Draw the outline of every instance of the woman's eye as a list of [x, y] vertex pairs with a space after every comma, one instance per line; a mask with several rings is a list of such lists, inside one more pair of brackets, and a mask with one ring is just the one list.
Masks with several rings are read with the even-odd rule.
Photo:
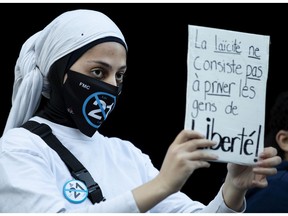
[[102, 70], [98, 69], [95, 69], [90, 72], [94, 75], [92, 76], [98, 79], [103, 79], [104, 75], [104, 72]]
[[117, 72], [116, 77], [117, 82], [123, 82], [124, 77], [125, 73], [118, 73]]

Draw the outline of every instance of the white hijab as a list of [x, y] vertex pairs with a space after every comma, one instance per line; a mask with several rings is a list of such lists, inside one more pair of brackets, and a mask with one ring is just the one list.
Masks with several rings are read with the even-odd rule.
[[4, 131], [4, 133], [11, 128], [19, 127], [31, 117], [37, 109], [40, 103], [41, 93], [45, 96], [49, 98], [49, 84], [47, 80], [47, 76], [50, 68], [53, 63], [62, 57], [91, 42], [98, 39], [109, 36], [114, 36], [119, 38], [126, 44], [124, 37], [120, 30], [112, 20], [101, 12], [90, 10], [78, 9], [80, 10], [69, 11], [62, 14], [55, 19], [42, 30], [30, 37], [23, 45], [16, 63], [15, 70], [15, 75], [12, 98], [12, 105]]

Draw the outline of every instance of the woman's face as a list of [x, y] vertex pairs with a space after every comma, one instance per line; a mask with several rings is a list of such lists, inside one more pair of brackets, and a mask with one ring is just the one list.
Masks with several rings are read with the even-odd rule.
[[[93, 78], [97, 79], [115, 86], [119, 86], [119, 84], [123, 82], [123, 78], [127, 68], [126, 62], [127, 58], [126, 51], [124, 47], [120, 44], [116, 42], [105, 42], [97, 45], [93, 47], [86, 52], [71, 66], [70, 70], [80, 73]], [[66, 73], [64, 80], [65, 81], [67, 77]]]

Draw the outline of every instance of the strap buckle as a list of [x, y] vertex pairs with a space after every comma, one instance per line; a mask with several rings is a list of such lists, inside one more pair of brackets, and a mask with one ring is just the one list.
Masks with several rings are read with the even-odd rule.
[[76, 172], [72, 171], [71, 174], [74, 178], [83, 182], [84, 182], [88, 190], [88, 196], [94, 205], [95, 201], [96, 202], [98, 203], [102, 201], [105, 201], [105, 199], [102, 194], [101, 190], [98, 184], [95, 182], [94, 181], [91, 175], [88, 171], [88, 170], [84, 168], [84, 169], [81, 170]]

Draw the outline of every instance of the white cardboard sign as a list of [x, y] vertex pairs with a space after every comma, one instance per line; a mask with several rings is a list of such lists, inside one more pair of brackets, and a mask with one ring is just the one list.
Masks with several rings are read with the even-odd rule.
[[217, 141], [217, 145], [210, 148], [202, 149], [205, 151], [211, 151], [219, 156], [218, 162], [229, 162], [252, 165], [258, 160], [259, 153], [263, 151], [264, 145], [265, 108], [266, 92], [266, 86], [268, 75], [268, 67], [270, 36], [260, 35], [206, 27], [189, 25], [188, 28], [189, 32], [187, 65], [188, 67], [187, 84], [185, 129], [192, 129], [203, 133], [208, 139]]

